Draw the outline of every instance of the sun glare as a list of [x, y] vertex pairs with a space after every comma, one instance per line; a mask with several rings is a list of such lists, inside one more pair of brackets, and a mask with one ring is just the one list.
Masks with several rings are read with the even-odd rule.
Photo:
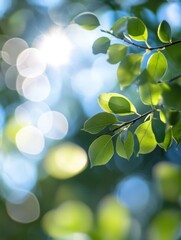
[[52, 29], [50, 32], [44, 35], [42, 35], [38, 41], [38, 48], [41, 52], [45, 58], [45, 59], [49, 65], [56, 66], [64, 65], [68, 63], [70, 59], [71, 49], [72, 51], [73, 46], [71, 42], [64, 32], [58, 29]]

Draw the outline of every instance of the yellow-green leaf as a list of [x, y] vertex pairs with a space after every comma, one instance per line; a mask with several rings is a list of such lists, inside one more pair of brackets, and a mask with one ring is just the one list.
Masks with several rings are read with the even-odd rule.
[[114, 93], [103, 93], [99, 96], [98, 101], [98, 102], [100, 106], [104, 111], [114, 113], [122, 116], [124, 115], [128, 115], [136, 113], [136, 109], [134, 105], [131, 103], [129, 99], [124, 96], [120, 94]]
[[155, 148], [157, 144], [154, 133], [153, 133], [151, 121], [149, 120], [150, 121], [146, 121], [138, 126], [135, 132], [136, 135], [138, 139], [139, 143], [139, 152], [137, 153], [144, 154], [145, 154], [153, 151]]
[[114, 153], [114, 149], [112, 140], [112, 136], [108, 135], [103, 135], [93, 141], [89, 148], [89, 150], [88, 152], [91, 164], [91, 167], [99, 165], [103, 165], [107, 163], [112, 157]]
[[147, 69], [149, 73], [156, 81], [162, 78], [165, 73], [167, 69], [167, 65], [168, 66], [166, 57], [159, 51], [151, 55], [148, 61], [147, 65]]
[[[134, 141], [133, 134], [128, 130], [123, 130], [120, 134], [117, 139], [116, 146], [116, 151], [118, 155], [128, 160], [129, 160], [133, 153], [134, 149]], [[126, 131], [127, 131], [127, 136], [124, 138], [122, 138], [122, 133], [123, 135], [125, 131]]]
[[139, 90], [141, 99], [143, 103], [147, 105], [151, 105], [153, 106], [158, 105], [159, 102], [161, 97], [162, 89], [158, 83], [153, 82], [148, 72], [146, 70], [144, 71], [143, 71], [140, 77], [140, 81]]
[[133, 39], [137, 41], [147, 41], [148, 35], [148, 31], [145, 25], [142, 20], [139, 20], [141, 19], [134, 17], [132, 17], [128, 19], [128, 23], [127, 28], [129, 36]]
[[142, 54], [129, 54], [129, 55], [125, 57], [119, 65], [117, 71], [117, 76], [120, 83], [121, 88], [123, 88], [130, 85], [135, 81], [136, 77], [140, 74], [140, 70], [142, 59], [143, 58]]
[[170, 43], [172, 38], [171, 28], [168, 22], [164, 20], [159, 24], [157, 32], [157, 34], [161, 42], [168, 43]]
[[108, 49], [108, 62], [112, 64], [115, 64], [121, 61], [126, 55], [128, 47], [124, 46], [126, 45], [118, 44], [115, 44], [111, 45]]

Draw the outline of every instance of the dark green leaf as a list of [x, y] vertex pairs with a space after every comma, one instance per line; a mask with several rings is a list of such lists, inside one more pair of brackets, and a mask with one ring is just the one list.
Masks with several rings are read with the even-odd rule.
[[[118, 155], [128, 160], [129, 160], [133, 153], [134, 149], [134, 142], [133, 133], [132, 135], [131, 131], [123, 130], [120, 134], [117, 139], [116, 146], [116, 151]], [[126, 135], [125, 133], [126, 131]]]
[[120, 94], [114, 93], [104, 93], [100, 95], [98, 99], [99, 104], [103, 110], [107, 112], [111, 112], [120, 115], [128, 115], [136, 113], [136, 109], [134, 105], [129, 101], [129, 99], [124, 96]]
[[181, 86], [178, 84], [174, 83], [169, 85], [165, 83], [162, 84], [163, 92], [163, 101], [166, 106], [166, 107], [170, 108], [174, 110], [181, 110]]
[[138, 18], [134, 17], [132, 17], [128, 19], [128, 23], [127, 28], [129, 36], [133, 39], [137, 41], [147, 41], [148, 36], [148, 32], [146, 27], [144, 23]]
[[123, 88], [132, 84], [135, 80], [138, 75], [139, 75], [140, 71], [141, 64], [143, 56], [140, 54], [131, 54], [127, 56], [126, 56], [120, 64], [117, 71], [117, 76], [121, 86], [121, 88]]
[[137, 136], [139, 143], [139, 152], [137, 153], [144, 154], [145, 154], [153, 151], [155, 148], [157, 144], [154, 133], [153, 133], [151, 121], [149, 120], [150, 121], [146, 121], [138, 126], [135, 132], [135, 133]]
[[163, 142], [165, 137], [166, 125], [158, 118], [154, 119], [153, 117], [152, 122], [152, 126], [153, 132], [155, 136], [157, 143], [161, 143]]
[[93, 13], [89, 12], [86, 12], [82, 13], [76, 16], [74, 20], [74, 22], [81, 26], [83, 28], [89, 30], [93, 30], [99, 26], [100, 24], [98, 18]]
[[93, 53], [93, 54], [106, 53], [107, 53], [107, 51], [110, 45], [110, 39], [106, 37], [101, 37], [97, 39], [94, 43], [92, 47]]
[[126, 55], [127, 51], [127, 47], [121, 44], [115, 44], [111, 45], [108, 49], [108, 62], [112, 64], [115, 64], [121, 61]]
[[167, 60], [163, 54], [159, 51], [151, 55], [149, 59], [147, 64], [147, 68], [149, 73], [156, 81], [161, 79], [165, 73], [167, 69]]
[[174, 125], [172, 129], [173, 135], [173, 137], [178, 144], [181, 143], [181, 118], [178, 123], [177, 121], [177, 124]]
[[167, 21], [164, 20], [159, 24], [157, 34], [161, 42], [168, 43], [172, 42], [171, 41], [172, 35], [170, 26]]
[[83, 130], [88, 132], [92, 134], [96, 134], [100, 132], [102, 130], [107, 126], [111, 124], [116, 123], [118, 120], [113, 114], [105, 112], [103, 112], [95, 115], [91, 118], [86, 121], [85, 121]]
[[94, 141], [92, 143], [89, 148], [89, 150], [88, 152], [91, 163], [91, 167], [98, 165], [103, 165], [107, 163], [112, 157], [114, 153], [114, 149], [112, 140], [112, 136], [108, 135], [102, 135]]
[[158, 143], [158, 145], [166, 151], [168, 150], [172, 143], [172, 128], [170, 127], [166, 130], [165, 135], [165, 137], [162, 143]]

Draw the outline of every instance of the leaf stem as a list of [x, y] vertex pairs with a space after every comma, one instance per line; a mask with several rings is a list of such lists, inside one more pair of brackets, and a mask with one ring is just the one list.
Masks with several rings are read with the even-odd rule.
[[125, 126], [134, 124], [135, 122], [146, 116], [147, 116], [152, 113], [156, 111], [156, 109], [153, 109], [149, 111], [133, 119], [129, 121], [125, 122], [113, 130], [112, 131], [114, 132]]
[[170, 83], [176, 80], [181, 77], [181, 74], [178, 75], [174, 77], [168, 81]]
[[176, 44], [181, 43], [181, 40], [176, 40], [178, 41], [171, 42], [167, 44], [154, 47], [150, 47], [147, 43], [146, 45], [148, 46], [143, 46], [133, 42], [123, 36], [123, 37], [118, 36], [116, 35], [112, 32], [108, 30], [105, 30], [101, 29], [102, 32], [109, 34], [119, 39], [120, 39], [125, 42], [131, 45], [142, 49], [151, 51], [155, 50], [164, 49], [168, 47], [172, 46]]

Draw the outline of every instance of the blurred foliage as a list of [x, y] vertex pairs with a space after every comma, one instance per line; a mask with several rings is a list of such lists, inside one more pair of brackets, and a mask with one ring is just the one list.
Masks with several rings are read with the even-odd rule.
[[[133, 149], [125, 141], [122, 147], [125, 151], [124, 156], [114, 156], [112, 161], [103, 166], [90, 168], [87, 155], [88, 147], [95, 138], [80, 130], [83, 127], [93, 131], [91, 122], [83, 123], [91, 116], [98, 113], [100, 109], [96, 100], [101, 92], [114, 92], [119, 90], [115, 74], [116, 65], [126, 54], [128, 48], [118, 46], [117, 40], [110, 48], [107, 38], [100, 39], [94, 46], [94, 54], [101, 47], [103, 54], [109, 46], [108, 58], [111, 68], [106, 64], [105, 58], [92, 54], [91, 49], [93, 42], [102, 35], [99, 29], [87, 34], [72, 22], [72, 18], [83, 12], [92, 12], [99, 17], [101, 25], [111, 27], [115, 21], [124, 16], [134, 16], [143, 20], [149, 30], [152, 45], [157, 45], [160, 37], [163, 41], [170, 41], [170, 31], [166, 22], [170, 24], [175, 39], [181, 39], [180, 32], [181, 20], [179, 16], [181, 6], [179, 1], [161, 1], [131, 0], [114, 1], [62, 0], [43, 1], [29, 0], [5, 0], [0, 2], [0, 45], [1, 49], [0, 96], [0, 167], [1, 171], [0, 182], [0, 240], [31, 239], [46, 240], [143, 240], [148, 239], [179, 240], [181, 236], [181, 171], [180, 167], [181, 151], [180, 146], [173, 143], [168, 151], [163, 150], [169, 145], [169, 130], [162, 149], [156, 147], [154, 151], [146, 155], [132, 156], [128, 162], [123, 157], [128, 156], [127, 149]], [[181, 45], [175, 45], [167, 49], [165, 56], [172, 66], [166, 71], [165, 79], [170, 79], [180, 74], [181, 55], [179, 49]], [[140, 113], [148, 110], [136, 96], [136, 88], [124, 89], [125, 109], [134, 110], [134, 104]], [[170, 123], [175, 123], [174, 133], [179, 140], [180, 134], [180, 124], [178, 114], [174, 111], [167, 117]], [[54, 40], [48, 53], [41, 55], [42, 49], [47, 49], [47, 40], [44, 46], [44, 37], [55, 33], [58, 29], [59, 35], [54, 35], [58, 40], [58, 45]], [[67, 47], [68, 40], [72, 54], [67, 61], [64, 51]], [[153, 101], [144, 96], [145, 86], [142, 79], [143, 98], [145, 102], [157, 101], [157, 95]], [[106, 107], [114, 108], [119, 99], [112, 98], [112, 106], [104, 103]], [[109, 115], [108, 122], [103, 120], [103, 127], [110, 121], [114, 124], [115, 120]], [[171, 107], [172, 99], [165, 93], [165, 99]], [[158, 39], [154, 36], [160, 22]], [[162, 129], [159, 129], [160, 134], [156, 139], [162, 139]], [[165, 120], [165, 113], [160, 111], [161, 118]], [[130, 25], [130, 30], [134, 36], [134, 26]], [[121, 53], [119, 57], [114, 54], [118, 49]], [[132, 116], [124, 116], [126, 121], [130, 120]], [[142, 36], [147, 37], [144, 26]], [[36, 81], [39, 74], [44, 77]], [[138, 147], [135, 138], [135, 148]], [[181, 82], [179, 77], [176, 81]], [[59, 45], [64, 47], [59, 49]], [[128, 136], [132, 139], [129, 132]]]

